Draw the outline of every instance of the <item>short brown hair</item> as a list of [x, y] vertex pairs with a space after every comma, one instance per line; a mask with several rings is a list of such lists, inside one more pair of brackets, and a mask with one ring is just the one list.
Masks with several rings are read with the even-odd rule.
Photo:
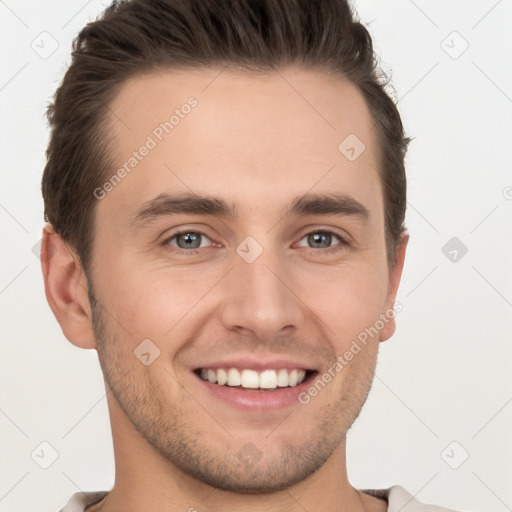
[[333, 72], [351, 81], [364, 96], [377, 130], [381, 153], [380, 172], [383, 186], [386, 240], [388, 263], [393, 263], [404, 226], [406, 203], [405, 153], [410, 139], [405, 136], [400, 116], [395, 104], [385, 89], [389, 81], [379, 68], [369, 33], [357, 19], [347, 0], [126, 0], [113, 2], [97, 20], [87, 24], [73, 41], [72, 61], [47, 111], [51, 132], [42, 184], [45, 219], [76, 252], [87, 275], [93, 251], [96, 200], [93, 191], [107, 180], [114, 163], [109, 160], [109, 137], [105, 128], [110, 114], [109, 105], [124, 81], [137, 75], [159, 69], [183, 69], [197, 67], [228, 66], [268, 72], [294, 63], [309, 69]]

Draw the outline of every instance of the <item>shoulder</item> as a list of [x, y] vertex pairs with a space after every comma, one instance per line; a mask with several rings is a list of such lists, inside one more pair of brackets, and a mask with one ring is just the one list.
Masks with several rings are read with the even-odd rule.
[[455, 510], [436, 505], [426, 504], [419, 501], [405, 489], [399, 485], [395, 485], [389, 489], [388, 506], [388, 512], [397, 512], [400, 510], [403, 512], [456, 512]]
[[398, 485], [396, 485], [386, 489], [373, 489], [363, 490], [361, 491], [375, 497], [385, 499], [388, 503], [388, 507], [387, 512], [458, 512], [451, 509], [436, 505], [426, 504], [419, 501], [403, 487]]
[[101, 500], [107, 493], [107, 491], [96, 491], [94, 492], [80, 492], [73, 494], [69, 500], [63, 508], [58, 512], [84, 512], [85, 508]]

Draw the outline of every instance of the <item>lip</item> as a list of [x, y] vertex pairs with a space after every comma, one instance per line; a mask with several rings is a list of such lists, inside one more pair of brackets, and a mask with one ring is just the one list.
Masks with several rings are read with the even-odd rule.
[[[260, 413], [265, 412], [274, 412], [287, 409], [293, 405], [299, 405], [298, 395], [310, 386], [312, 379], [319, 373], [315, 371], [308, 372], [307, 377], [302, 383], [292, 387], [275, 388], [274, 390], [245, 389], [212, 383], [204, 380], [192, 370], [191, 374], [197, 382], [199, 387], [211, 397], [239, 411]], [[253, 369], [261, 368], [262, 370], [270, 368], [276, 368], [276, 366], [252, 366], [250, 365], [241, 367]], [[217, 368], [210, 364], [210, 365], [199, 368]], [[289, 367], [292, 369], [301, 368], [301, 365]], [[236, 364], [231, 366], [227, 365], [228, 368], [236, 367]], [[222, 363], [221, 367], [226, 367], [226, 363]], [[285, 365], [280, 368], [287, 368]], [[272, 364], [276, 364], [275, 360]]]
[[221, 368], [226, 369], [235, 368], [239, 370], [250, 369], [260, 372], [269, 369], [285, 369], [289, 370], [298, 369], [302, 369], [306, 371], [317, 371], [317, 369], [304, 362], [287, 359], [269, 359], [265, 360], [260, 357], [258, 359], [246, 358], [229, 359], [221, 361], [208, 362], [203, 366], [194, 367], [194, 371], [204, 368], [205, 369], [212, 369], [216, 370]]

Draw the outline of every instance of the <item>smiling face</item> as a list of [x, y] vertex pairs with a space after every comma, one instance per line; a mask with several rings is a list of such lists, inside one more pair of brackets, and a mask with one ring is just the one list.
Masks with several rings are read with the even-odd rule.
[[[344, 435], [360, 411], [371, 385], [379, 342], [388, 338], [395, 328], [392, 319], [376, 325], [380, 331], [340, 367], [335, 365], [364, 330], [370, 328], [392, 309], [399, 280], [405, 245], [394, 268], [388, 269], [384, 231], [384, 212], [376, 134], [362, 95], [350, 83], [325, 75], [292, 68], [268, 75], [214, 70], [174, 71], [134, 78], [124, 84], [112, 105], [111, 130], [117, 164], [111, 181], [97, 192], [95, 242], [91, 273], [98, 305], [93, 309], [94, 331], [101, 365], [112, 394], [110, 405], [114, 436], [141, 441], [175, 468], [215, 487], [240, 492], [262, 492], [284, 488], [313, 474], [334, 453], [344, 451]], [[363, 153], [358, 142], [338, 147], [352, 133], [365, 145]], [[308, 391], [331, 370], [315, 394]]]

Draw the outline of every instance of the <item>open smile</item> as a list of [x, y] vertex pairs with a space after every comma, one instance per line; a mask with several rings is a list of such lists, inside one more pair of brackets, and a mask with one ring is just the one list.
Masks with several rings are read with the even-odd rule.
[[196, 370], [196, 374], [203, 380], [223, 386], [235, 387], [247, 389], [274, 390], [278, 388], [294, 387], [300, 384], [310, 377], [313, 371], [301, 369], [266, 369], [260, 372], [252, 369], [222, 368], [201, 368]]
[[246, 412], [269, 412], [279, 410], [298, 403], [298, 395], [308, 387], [310, 382], [318, 372], [314, 370], [299, 368], [267, 368], [259, 370], [252, 368], [227, 367], [205, 367], [197, 368], [193, 372], [203, 389], [212, 396], [231, 406]]

